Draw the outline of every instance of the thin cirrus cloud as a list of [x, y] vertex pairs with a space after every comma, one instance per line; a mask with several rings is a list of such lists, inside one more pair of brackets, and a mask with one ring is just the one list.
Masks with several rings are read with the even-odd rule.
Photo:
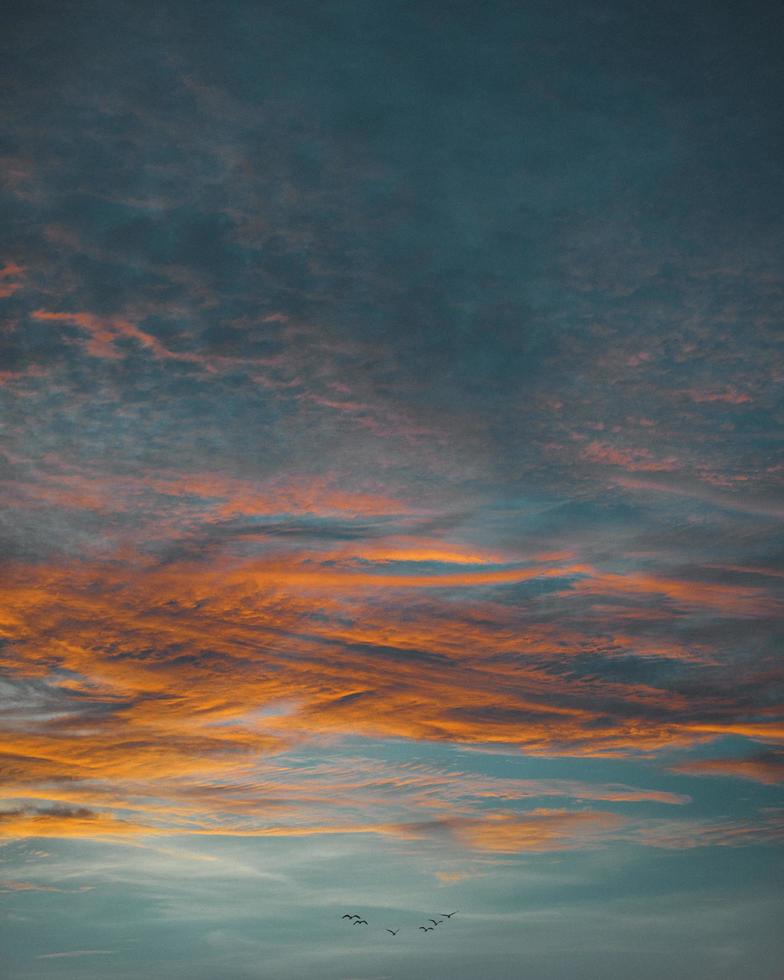
[[88, 949], [90, 950], [73, 950], [42, 954], [40, 954], [35, 958], [44, 960], [61, 959], [65, 959], [94, 956], [112, 955], [116, 952], [112, 950]]

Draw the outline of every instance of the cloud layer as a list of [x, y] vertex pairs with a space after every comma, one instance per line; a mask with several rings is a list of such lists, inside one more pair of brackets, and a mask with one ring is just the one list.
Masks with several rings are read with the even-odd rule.
[[[340, 853], [358, 878], [383, 851], [402, 907], [420, 877], [500, 916], [530, 870], [550, 881], [568, 865], [595, 897], [611, 867], [620, 904], [627, 861], [648, 862], [647, 900], [659, 900], [663, 875], [683, 903], [709, 852], [727, 873], [710, 894], [726, 902], [740, 879], [763, 882], [781, 840], [784, 761], [782, 383], [780, 32], [767, 8], [737, 14], [708, 5], [574, 4], [347, 2], [99, 4], [11, 3], [0, 51], [4, 80], [0, 252], [0, 487], [6, 505], [0, 518], [0, 859], [0, 889], [16, 903], [95, 901], [70, 879], [82, 856], [103, 847], [135, 896], [131, 854], [177, 854], [168, 887], [179, 888], [193, 863], [241, 877], [265, 853], [292, 867], [313, 854], [299, 887], [315, 907], [337, 900], [327, 854]], [[483, 967], [468, 954], [401, 967], [330, 959], [325, 976], [517, 976], [561, 977], [551, 961], [491, 960]], [[118, 944], [71, 928], [34, 954], [64, 970], [124, 955]], [[248, 948], [248, 962], [204, 959], [216, 975], [255, 976], [254, 929], [232, 935], [229, 886], [211, 935], [215, 949]], [[750, 973], [715, 930], [702, 946], [704, 977]], [[292, 948], [275, 962], [281, 980], [314, 972]], [[597, 977], [620, 974], [608, 941], [595, 951]], [[45, 875], [25, 848], [72, 855]], [[152, 936], [155, 916], [134, 906], [141, 935]], [[554, 886], [551, 913], [577, 900]], [[177, 977], [183, 957], [147, 971]], [[19, 952], [18, 980], [35, 975]]]

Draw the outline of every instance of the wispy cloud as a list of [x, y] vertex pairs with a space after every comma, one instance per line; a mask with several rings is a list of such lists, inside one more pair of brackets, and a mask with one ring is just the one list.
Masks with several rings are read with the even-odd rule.
[[56, 952], [36, 955], [36, 959], [48, 960], [52, 959], [73, 958], [94, 956], [113, 955], [117, 952], [114, 950], [91, 950], [75, 950]]
[[739, 778], [772, 785], [784, 782], [784, 751], [770, 750], [746, 757], [730, 758], [712, 758], [680, 763], [673, 767], [673, 771], [704, 776], [721, 776]]

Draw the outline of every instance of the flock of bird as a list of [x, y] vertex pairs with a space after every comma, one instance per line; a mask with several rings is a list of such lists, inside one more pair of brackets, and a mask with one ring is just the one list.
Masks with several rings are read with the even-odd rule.
[[[457, 910], [449, 913], [436, 913], [443, 917], [438, 920], [431, 918], [427, 920], [433, 925], [420, 925], [417, 929], [426, 932], [435, 930], [437, 926], [450, 919], [457, 913]], [[344, 913], [341, 918], [350, 921], [352, 925], [368, 925], [368, 921], [357, 914]], [[400, 928], [394, 929], [386, 928], [385, 931], [395, 936], [400, 932]]]

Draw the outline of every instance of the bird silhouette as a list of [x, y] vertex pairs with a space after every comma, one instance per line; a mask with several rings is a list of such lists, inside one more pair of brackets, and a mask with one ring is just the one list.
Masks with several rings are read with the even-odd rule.
[[344, 919], [358, 919], [361, 918], [357, 915], [344, 914], [341, 918]]
[[450, 919], [455, 913], [456, 915], [458, 910], [455, 911], [451, 913], [438, 913], [438, 914], [443, 916], [448, 919]]
[[419, 929], [423, 931], [434, 931], [434, 927], [430, 927], [420, 926]]
[[399, 931], [399, 927], [397, 930], [392, 930], [387, 928], [386, 931], [390, 933], [394, 936], [396, 936]]
[[356, 925], [363, 924], [367, 925], [368, 924], [367, 920], [357, 918], [355, 922], [352, 924]]
[[434, 927], [440, 924], [442, 920], [437, 921], [432, 919], [427, 920], [431, 922], [434, 924]]

